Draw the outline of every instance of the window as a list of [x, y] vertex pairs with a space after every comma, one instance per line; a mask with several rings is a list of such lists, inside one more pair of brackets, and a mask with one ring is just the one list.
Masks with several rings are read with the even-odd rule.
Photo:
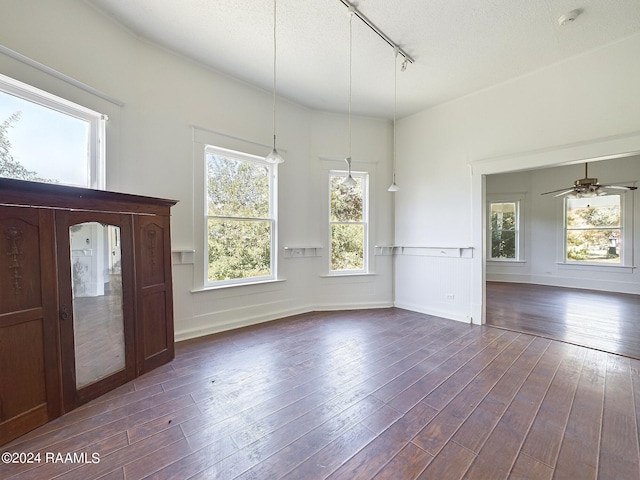
[[565, 249], [566, 253], [565, 262], [581, 262], [615, 264], [621, 264], [621, 254], [623, 247], [622, 212], [621, 203], [623, 198], [619, 195], [608, 195], [592, 198], [567, 198], [565, 206]]
[[343, 185], [348, 172], [336, 171], [331, 171], [330, 179], [330, 273], [363, 273], [368, 271], [368, 257], [367, 252], [368, 240], [368, 175], [365, 173], [351, 172], [356, 184], [352, 186]]
[[275, 279], [275, 265], [274, 260], [276, 223], [274, 202], [276, 183], [275, 177], [276, 167], [265, 162], [264, 158], [239, 152], [209, 146], [205, 147], [206, 170], [206, 253], [206, 276], [205, 283], [212, 285], [236, 284]]
[[104, 138], [106, 116], [0, 74], [0, 177], [56, 183], [100, 189], [105, 187], [104, 169], [105, 159]]
[[505, 202], [489, 202], [489, 219], [490, 227], [489, 258], [492, 260], [516, 260], [520, 259], [520, 233], [519, 229], [520, 219], [520, 201], [509, 201]]

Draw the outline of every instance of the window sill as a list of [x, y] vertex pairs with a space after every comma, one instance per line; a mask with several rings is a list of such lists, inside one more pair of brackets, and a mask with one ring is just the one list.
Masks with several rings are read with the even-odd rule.
[[209, 286], [204, 286], [192, 289], [191, 288], [191, 293], [196, 293], [210, 291], [221, 290], [238, 287], [252, 286], [263, 285], [267, 285], [276, 283], [285, 282], [287, 279], [273, 279], [271, 280], [265, 280], [252, 282], [238, 283], [233, 283], [221, 285]]
[[597, 263], [577, 263], [557, 262], [556, 264], [560, 270], [571, 270], [582, 271], [589, 270], [593, 271], [617, 273], [633, 273], [633, 270], [637, 267], [626, 265], [603, 264]]
[[322, 275], [320, 275], [320, 278], [330, 278], [351, 277], [361, 277], [374, 276], [378, 275], [374, 272], [362, 272], [352, 273], [348, 272], [346, 273], [333, 273]]
[[506, 260], [492, 259], [487, 259], [486, 261], [487, 263], [498, 264], [515, 264], [522, 265], [528, 263], [524, 260], [510, 260], [504, 259]]

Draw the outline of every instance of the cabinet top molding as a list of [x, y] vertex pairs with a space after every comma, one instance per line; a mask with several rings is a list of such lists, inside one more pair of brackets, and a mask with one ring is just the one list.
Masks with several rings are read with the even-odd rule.
[[30, 207], [45, 207], [59, 209], [90, 210], [109, 210], [119, 213], [124, 213], [150, 215], [169, 215], [171, 206], [175, 205], [178, 201], [174, 200], [123, 193], [53, 184], [4, 178], [0, 178], [0, 204]]

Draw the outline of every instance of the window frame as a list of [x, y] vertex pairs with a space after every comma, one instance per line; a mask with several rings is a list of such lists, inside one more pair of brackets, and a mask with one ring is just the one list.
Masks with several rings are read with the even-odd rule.
[[[347, 178], [349, 172], [345, 170], [329, 170], [328, 175], [327, 201], [328, 207], [328, 268], [329, 276], [337, 276], [365, 274], [370, 274], [370, 268], [369, 241], [370, 223], [369, 215], [370, 195], [369, 186], [370, 180], [370, 176], [369, 172], [363, 171], [352, 171], [351, 174], [354, 179], [358, 178], [362, 179], [362, 196], [363, 210], [362, 214], [363, 220], [359, 222], [352, 222], [332, 221], [331, 202], [331, 185], [333, 177]], [[336, 270], [332, 269], [332, 224], [362, 224], [364, 228], [363, 251], [363, 269], [358, 269]]]
[[[87, 169], [88, 173], [87, 183], [83, 185], [72, 185], [81, 187], [102, 190], [106, 189], [106, 123], [108, 119], [107, 115], [98, 112], [7, 76], [0, 74], [0, 91], [24, 100], [75, 118], [88, 122], [89, 126]], [[65, 183], [59, 182], [65, 185], [71, 185]]]
[[580, 229], [569, 229], [567, 225], [568, 221], [568, 201], [572, 199], [566, 196], [562, 203], [562, 259], [559, 263], [566, 265], [577, 266], [600, 267], [613, 267], [615, 268], [632, 266], [633, 258], [633, 241], [632, 212], [627, 211], [627, 206], [634, 202], [628, 202], [624, 193], [607, 194], [607, 196], [618, 196], [620, 200], [620, 227], [604, 227], [588, 228], [588, 230], [614, 230], [619, 229], [622, 243], [622, 247], [619, 253], [620, 261], [615, 263], [574, 260], [568, 260], [568, 230], [582, 230]]
[[[267, 162], [264, 157], [248, 153], [207, 144], [205, 144], [203, 157], [204, 173], [204, 224], [203, 247], [204, 258], [203, 267], [203, 287], [206, 289], [268, 282], [277, 280], [277, 228], [278, 224], [277, 217], [278, 210], [277, 205], [277, 164]], [[208, 226], [210, 218], [244, 221], [268, 221], [270, 225], [270, 275], [264, 276], [232, 279], [215, 281], [209, 281], [209, 271]], [[269, 218], [255, 218], [208, 215], [208, 154], [224, 156], [242, 162], [248, 162], [267, 167], [269, 182]]]
[[[486, 252], [486, 260], [489, 262], [504, 263], [521, 263], [525, 262], [524, 234], [524, 210], [523, 206], [525, 199], [525, 194], [514, 194], [512, 195], [494, 195], [487, 199], [487, 216], [486, 220], [487, 224], [486, 228], [487, 233]], [[516, 203], [515, 242], [516, 254], [515, 258], [496, 258], [492, 257], [492, 239], [491, 216], [491, 206], [494, 204], [501, 204], [504, 203]]]

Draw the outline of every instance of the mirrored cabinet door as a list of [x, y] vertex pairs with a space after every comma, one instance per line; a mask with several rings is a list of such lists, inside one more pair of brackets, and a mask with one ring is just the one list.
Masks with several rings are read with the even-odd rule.
[[105, 392], [134, 377], [134, 361], [132, 354], [134, 328], [132, 315], [133, 303], [128, 292], [132, 291], [132, 251], [130, 218], [116, 214], [89, 215], [85, 212], [62, 212], [57, 219], [58, 238], [67, 237], [66, 250], [62, 245], [58, 249], [60, 285], [69, 287], [60, 290], [60, 319], [63, 348], [63, 379], [66, 407], [80, 404]]
[[75, 374], [76, 388], [80, 389], [125, 369], [125, 354], [124, 321], [122, 295], [121, 247], [119, 240], [121, 236], [120, 227], [96, 222], [86, 222], [69, 226], [71, 265], [71, 283], [75, 362]]

